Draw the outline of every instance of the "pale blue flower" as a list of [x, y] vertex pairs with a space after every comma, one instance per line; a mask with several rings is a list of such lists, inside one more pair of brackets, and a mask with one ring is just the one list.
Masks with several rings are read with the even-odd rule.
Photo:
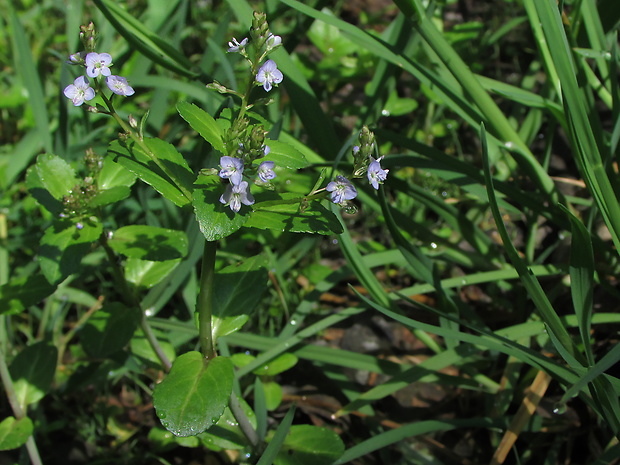
[[272, 49], [282, 44], [282, 39], [281, 37], [276, 35], [270, 34], [270, 36], [268, 37], [266, 42], [269, 49]]
[[327, 185], [326, 190], [331, 193], [331, 199], [333, 203], [340, 204], [344, 204], [348, 200], [354, 199], [357, 195], [357, 189], [353, 186], [349, 180], [342, 176], [338, 175], [336, 178], [336, 180], [331, 182]]
[[75, 79], [73, 84], [68, 85], [64, 90], [64, 95], [68, 98], [72, 100], [74, 106], [80, 106], [86, 101], [93, 99], [95, 96], [95, 92], [93, 88], [91, 88], [87, 80], [84, 76], [80, 76]]
[[242, 175], [244, 168], [243, 161], [239, 158], [227, 156], [222, 156], [220, 159], [220, 163], [221, 169], [219, 173], [219, 176], [224, 179], [229, 179], [232, 185], [239, 185], [242, 181]]
[[135, 91], [127, 82], [126, 78], [120, 76], [113, 75], [106, 77], [106, 83], [109, 89], [114, 93], [123, 96], [129, 96], [134, 95]]
[[229, 47], [228, 52], [238, 52], [245, 47], [245, 46], [248, 42], [248, 38], [244, 38], [241, 42], [238, 42], [236, 38], [233, 37], [232, 41], [227, 43]]
[[242, 204], [250, 206], [256, 202], [248, 189], [248, 181], [242, 181], [237, 185], [229, 184], [226, 189], [226, 190], [219, 199], [221, 203], [231, 207], [231, 211], [238, 212], [240, 209]]
[[382, 184], [386, 180], [389, 170], [385, 170], [381, 168], [380, 162], [383, 156], [376, 160], [374, 158], [370, 157], [371, 162], [368, 167], [367, 174], [368, 179], [371, 184], [375, 189], [379, 189], [379, 184]]
[[86, 72], [89, 77], [95, 78], [101, 74], [106, 77], [112, 75], [109, 67], [112, 63], [112, 58], [110, 54], [106, 53], [98, 53], [92, 52], [87, 54], [85, 58]]
[[259, 84], [263, 86], [264, 90], [268, 92], [272, 89], [272, 84], [277, 84], [281, 83], [283, 79], [283, 75], [281, 71], [277, 69], [277, 64], [272, 60], [267, 60], [259, 70], [256, 76], [256, 80]]
[[259, 166], [257, 174], [259, 178], [262, 182], [267, 183], [276, 177], [276, 174], [273, 169], [275, 167], [275, 163], [272, 161], [263, 161]]

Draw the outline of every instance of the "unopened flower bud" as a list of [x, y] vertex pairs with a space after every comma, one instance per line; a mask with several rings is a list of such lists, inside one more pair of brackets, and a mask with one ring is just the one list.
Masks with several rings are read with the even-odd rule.
[[128, 117], [128, 121], [130, 126], [135, 129], [138, 127], [138, 123], [134, 116], [131, 113]]

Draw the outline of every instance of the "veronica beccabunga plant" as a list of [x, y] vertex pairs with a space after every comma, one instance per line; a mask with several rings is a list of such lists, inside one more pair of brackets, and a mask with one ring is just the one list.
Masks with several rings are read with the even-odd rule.
[[[339, 219], [326, 205], [329, 201], [351, 211], [358, 191], [351, 180], [365, 177], [376, 190], [386, 179], [387, 171], [381, 168], [374, 136], [365, 126], [360, 132], [358, 145], [353, 148], [353, 170], [348, 178], [338, 173], [329, 181], [321, 174], [314, 188], [303, 196], [278, 179], [283, 172], [305, 168], [310, 164], [296, 148], [270, 137], [270, 123], [260, 116], [260, 108], [273, 102], [269, 97], [287, 79], [270, 55], [284, 44], [281, 37], [271, 32], [264, 13], [255, 13], [248, 37], [228, 42], [228, 53], [241, 55], [248, 65], [241, 89], [232, 89], [219, 82], [208, 83], [207, 88], [233, 97], [235, 104], [223, 109], [216, 118], [189, 102], [178, 102], [177, 109], [180, 116], [210, 144], [210, 153], [195, 172], [175, 146], [144, 133], [148, 111], [139, 121], [131, 115], [126, 120], [117, 112], [114, 104], [136, 93], [125, 77], [116, 74], [113, 55], [97, 49], [95, 25], [81, 26], [80, 38], [85, 50], [70, 55], [67, 62], [81, 73], [62, 92], [75, 107], [82, 107], [89, 113], [111, 116], [122, 129], [118, 139], [111, 142], [104, 158], [89, 150], [86, 159], [86, 176], [80, 180], [72, 166], [56, 156], [41, 156], [29, 174], [29, 192], [52, 213], [53, 226], [45, 232], [40, 259], [42, 270], [53, 287], [82, 268], [74, 253], [99, 247], [104, 251], [117, 295], [109, 297], [111, 303], [97, 314], [106, 317], [104, 332], [124, 328], [116, 346], [105, 350], [118, 350], [127, 344], [139, 326], [167, 376], [153, 388], [153, 404], [164, 428], [180, 437], [200, 435], [213, 426], [235, 420], [252, 454], [266, 447], [238, 391], [233, 390], [236, 376], [232, 359], [218, 353], [218, 339], [240, 329], [258, 304], [268, 276], [259, 256], [236, 268], [215, 273], [218, 242], [244, 227], [296, 233], [332, 234], [344, 231]], [[145, 225], [112, 226], [106, 217], [107, 207], [127, 198], [135, 181], [139, 179], [151, 186], [179, 211], [179, 218], [194, 215], [204, 238], [195, 311], [199, 350], [186, 352], [174, 358], [167, 354], [149, 322], [150, 310], [142, 307], [142, 293], [165, 278], [188, 255], [189, 243], [185, 232]], [[240, 278], [255, 283], [238, 294], [231, 290]], [[165, 270], [146, 282], [140, 273], [152, 268]], [[63, 179], [60, 184], [52, 182], [48, 174], [52, 171]], [[334, 451], [343, 448], [340, 439], [333, 434]], [[92, 356], [100, 356], [102, 348], [92, 348]]]

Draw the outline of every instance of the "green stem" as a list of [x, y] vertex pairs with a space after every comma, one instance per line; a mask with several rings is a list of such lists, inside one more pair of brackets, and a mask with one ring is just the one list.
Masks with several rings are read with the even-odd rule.
[[[6, 362], [4, 352], [0, 347], [0, 379], [3, 385], [8, 399], [15, 417], [15, 418], [19, 420], [26, 417], [25, 412], [20, 403], [11, 377]], [[35, 465], [43, 465], [33, 436], [30, 436], [25, 444], [32, 464]]]
[[234, 391], [231, 394], [229, 402], [229, 407], [231, 412], [237, 421], [241, 430], [251, 444], [253, 448], [257, 447], [260, 441], [257, 433], [242, 408]]
[[136, 299], [125, 278], [122, 270], [118, 264], [117, 258], [114, 252], [110, 247], [107, 241], [105, 233], [100, 236], [100, 242], [106, 253], [112, 269], [112, 273], [123, 297], [126, 303], [137, 308], [141, 314], [141, 328], [147, 340], [164, 367], [166, 371], [170, 371], [172, 364], [164, 352], [151, 328], [145, 313], [142, 308], [139, 301]]
[[124, 131], [145, 153], [162, 171], [176, 186], [191, 203], [192, 197], [192, 193], [179, 182], [174, 174], [167, 168], [144, 142], [144, 140], [124, 121], [120, 117], [116, 112], [112, 103], [111, 98], [109, 100], [101, 91], [100, 95], [104, 101], [108, 108], [109, 114], [114, 118]]
[[198, 312], [199, 324], [199, 338], [202, 354], [207, 359], [212, 359], [216, 355], [213, 341], [212, 330], [213, 285], [215, 270], [215, 262], [217, 242], [213, 241], [206, 241], [205, 244], [201, 268], [200, 288], [197, 300], [196, 311]]

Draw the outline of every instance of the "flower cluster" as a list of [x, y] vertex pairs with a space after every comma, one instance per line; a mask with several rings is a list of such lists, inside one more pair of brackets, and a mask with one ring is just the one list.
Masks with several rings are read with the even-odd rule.
[[[219, 199], [221, 203], [229, 207], [234, 213], [239, 212], [242, 204], [250, 206], [255, 202], [253, 197], [249, 190], [249, 183], [243, 179], [244, 175], [244, 171], [248, 172], [253, 170], [251, 166], [246, 170], [245, 163], [243, 158], [227, 156], [220, 157], [220, 167], [219, 176], [223, 179], [228, 179], [230, 183]], [[267, 184], [277, 176], [274, 170], [276, 164], [272, 161], [263, 161], [256, 170], [257, 179], [254, 182], [258, 184]], [[263, 156], [269, 155], [270, 150], [269, 146], [263, 146]]]
[[[386, 180], [389, 170], [383, 169], [380, 163], [384, 156], [374, 159], [375, 143], [374, 135], [365, 125], [361, 131], [359, 137], [359, 145], [354, 146], [352, 150], [354, 161], [354, 165], [353, 178], [359, 178], [365, 175], [373, 188], [378, 190], [380, 185]], [[357, 190], [347, 178], [339, 175], [336, 180], [331, 182], [327, 185], [326, 190], [331, 193], [331, 201], [344, 207], [347, 206], [349, 200], [354, 199], [357, 195]]]
[[255, 54], [251, 58], [246, 48], [250, 39], [244, 38], [240, 43], [234, 36], [232, 41], [228, 42], [228, 52], [235, 53], [239, 53], [249, 61], [256, 73], [254, 77], [256, 84], [263, 87], [267, 93], [275, 86], [281, 83], [283, 79], [283, 74], [277, 67], [276, 62], [270, 59], [266, 61], [256, 70], [256, 68], [270, 52], [282, 45], [282, 38], [269, 32], [267, 22], [264, 14], [260, 13], [255, 13], [252, 27], [250, 33]]
[[69, 56], [68, 64], [83, 66], [86, 71], [86, 76], [80, 76], [74, 80], [73, 84], [68, 85], [64, 90], [64, 95], [71, 100], [74, 106], [80, 106], [86, 101], [92, 100], [95, 96], [96, 92], [90, 85], [87, 77], [94, 79], [99, 89], [99, 77], [105, 78], [105, 82], [108, 88], [115, 94], [123, 96], [130, 96], [135, 93], [134, 89], [128, 84], [126, 78], [112, 74], [110, 70], [113, 61], [112, 56], [108, 53], [98, 53], [94, 51], [95, 35], [94, 27], [92, 23], [87, 26], [82, 26], [80, 36], [87, 50], [87, 51], [76, 53]]

